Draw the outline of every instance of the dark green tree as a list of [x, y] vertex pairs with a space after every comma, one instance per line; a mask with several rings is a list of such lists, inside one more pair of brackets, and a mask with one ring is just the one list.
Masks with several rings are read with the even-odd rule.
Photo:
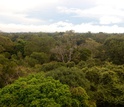
[[5, 52], [11, 52], [13, 48], [14, 44], [11, 40], [10, 38], [2, 36], [0, 36], [0, 53]]
[[45, 37], [40, 36], [42, 37], [38, 36], [32, 36], [32, 37], [29, 42], [28, 40], [24, 49], [25, 53], [25, 55], [29, 55], [28, 56], [32, 54], [34, 52], [43, 52], [49, 54], [50, 53], [50, 49], [54, 46], [54, 42], [55, 42], [53, 38], [48, 36], [43, 36]]
[[81, 71], [82, 70], [75, 67], [70, 68], [64, 67], [60, 67], [58, 68], [48, 72], [47, 74], [46, 72], [46, 76], [51, 76], [55, 79], [60, 81], [61, 83], [69, 85], [71, 87], [76, 87], [80, 86], [86, 89], [89, 89], [89, 82], [85, 77], [85, 73]]
[[74, 50], [74, 54], [72, 56], [72, 62], [73, 60], [76, 64], [80, 62], [81, 61], [87, 61], [91, 56], [91, 51], [88, 49], [85, 48], [81, 49], [76, 49]]
[[32, 58], [33, 58], [38, 61], [39, 64], [41, 64], [45, 63], [49, 61], [49, 57], [46, 53], [42, 52], [34, 52], [29, 56]]
[[124, 64], [124, 38], [122, 37], [112, 37], [114, 38], [110, 38], [106, 40], [104, 44], [106, 53], [107, 57], [108, 55], [109, 60], [116, 64]]

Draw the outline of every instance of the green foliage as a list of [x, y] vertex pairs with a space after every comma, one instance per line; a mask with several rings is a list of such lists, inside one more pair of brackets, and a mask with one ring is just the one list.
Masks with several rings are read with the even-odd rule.
[[32, 58], [33, 58], [38, 61], [39, 64], [42, 64], [48, 62], [49, 58], [48, 55], [43, 52], [34, 52], [29, 56]]
[[93, 57], [95, 57], [98, 52], [98, 49], [97, 48], [101, 46], [101, 44], [97, 42], [93, 39], [92, 38], [88, 38], [84, 41], [86, 42], [82, 45], [82, 47], [87, 49], [90, 50], [92, 58]]
[[39, 106], [48, 107], [62, 107], [71, 106], [71, 94], [67, 85], [64, 85], [60, 83], [61, 82], [55, 80], [51, 78], [44, 78], [42, 74], [34, 74], [36, 75], [31, 75], [26, 78], [21, 78], [13, 83], [13, 84], [7, 86], [1, 89], [0, 90], [0, 106], [5, 107], [18, 107], [22, 106], [27, 107], [41, 107]]
[[0, 36], [0, 53], [4, 52], [8, 52], [12, 51], [14, 44], [8, 37]]
[[[99, 107], [123, 107], [124, 105], [124, 57], [124, 34], [108, 34], [100, 32], [101, 33], [90, 33], [92, 32], [84, 33], [75, 33], [73, 30], [65, 32], [47, 33], [0, 33], [0, 95], [0, 107], [34, 107], [96, 107], [95, 103]], [[31, 73], [37, 72], [41, 72], [41, 71], [45, 73], [45, 77], [41, 74], [31, 75], [25, 78], [22, 78], [14, 82], [19, 77], [26, 76]], [[55, 79], [49, 78], [45, 78], [49, 76], [53, 77]], [[61, 81], [59, 82], [55, 80]]]
[[83, 49], [81, 50], [80, 51], [80, 59], [86, 61], [91, 55], [91, 51], [87, 49]]
[[46, 72], [46, 76], [51, 76], [55, 79], [60, 81], [61, 83], [66, 84], [67, 84], [71, 87], [76, 87], [80, 86], [85, 88], [86, 89], [90, 88], [89, 87], [89, 83], [87, 79], [85, 77], [84, 71], [83, 73], [82, 70], [74, 67], [75, 68], [71, 67], [73, 68], [61, 67], [59, 68], [58, 68], [48, 72], [47, 74]]
[[17, 41], [15, 43], [14, 50], [13, 50], [15, 54], [18, 54], [19, 51], [22, 55], [23, 57], [24, 55], [24, 48], [26, 44], [26, 43], [27, 42], [22, 39], [17, 39]]
[[70, 68], [75, 66], [75, 64], [72, 60], [71, 62], [68, 62], [66, 63], [67, 67], [71, 67]]
[[97, 67], [92, 67], [92, 68], [87, 70], [86, 73], [86, 77], [92, 84], [92, 82], [96, 84], [99, 84], [100, 80], [100, 74], [101, 68]]
[[94, 66], [100, 66], [104, 64], [104, 62], [99, 61], [101, 60], [95, 59], [89, 59], [86, 61], [80, 61], [76, 66], [81, 69], [86, 67], [89, 68], [90, 68]]
[[[87, 69], [86, 74], [86, 78], [90, 81], [91, 87], [90, 85], [90, 90], [88, 92], [88, 96], [89, 94], [91, 98], [97, 101], [97, 105], [101, 107], [102, 105], [107, 107], [111, 107], [116, 106], [114, 107], [123, 106], [124, 104], [124, 88], [123, 84], [124, 78], [122, 77], [124, 72], [124, 67], [122, 66], [120, 66], [114, 65], [110, 63], [106, 63], [103, 67], [94, 67]], [[121, 74], [122, 76], [119, 75]]]
[[54, 39], [52, 37], [46, 36], [44, 37], [40, 36], [42, 37], [38, 36], [31, 36], [33, 37], [29, 40], [31, 41], [26, 42], [26, 44], [24, 48], [25, 54], [26, 55], [30, 55], [34, 52], [40, 52], [49, 53], [52, 46], [54, 46]]
[[25, 62], [27, 63], [27, 67], [29, 65], [30, 67], [34, 67], [37, 63], [38, 65], [38, 61], [35, 59], [28, 56], [25, 57]]
[[5, 56], [1, 54], [0, 55], [0, 64], [5, 64], [9, 61], [7, 57], [6, 59]]
[[41, 64], [43, 65], [39, 66], [39, 71], [43, 71], [47, 72], [51, 70], [53, 70], [60, 67], [65, 66], [66, 68], [66, 64], [62, 62], [48, 62], [50, 63]]
[[12, 82], [13, 81], [13, 77], [15, 74], [15, 69], [17, 65], [14, 61], [10, 61], [7, 57], [6, 59], [5, 56], [0, 54], [0, 87], [2, 87]]
[[80, 61], [76, 66], [81, 69], [86, 67], [86, 62], [84, 61]]
[[72, 60], [73, 61], [76, 63], [79, 63], [81, 60], [84, 61], [88, 60], [91, 56], [91, 51], [88, 49], [82, 48], [84, 49], [77, 49], [75, 50], [73, 55]]
[[[82, 87], [78, 87], [74, 88], [71, 88], [72, 98], [74, 99], [73, 102], [73, 107], [89, 107], [89, 103], [88, 105], [89, 102], [88, 101], [89, 97], [86, 92]], [[94, 105], [94, 107], [95, 107], [95, 106]]]
[[123, 58], [124, 54], [124, 51], [123, 53], [124, 49], [124, 38], [120, 37], [121, 38], [116, 37], [114, 38], [110, 38], [106, 40], [104, 44], [106, 48], [106, 53], [108, 57], [110, 60], [111, 61], [116, 64], [124, 64], [124, 56]]

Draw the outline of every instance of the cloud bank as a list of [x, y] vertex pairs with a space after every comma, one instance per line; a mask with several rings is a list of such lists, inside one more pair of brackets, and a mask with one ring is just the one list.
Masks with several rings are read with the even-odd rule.
[[124, 1], [122, 0], [116, 0], [112, 1], [104, 0], [72, 0], [74, 1], [66, 0], [47, 0], [43, 1], [39, 0], [0, 0], [0, 30], [6, 32], [52, 32], [59, 31], [74, 30], [77, 32], [89, 32], [87, 31], [96, 32], [119, 33], [123, 33], [124, 31], [124, 20], [123, 22], [124, 16]]

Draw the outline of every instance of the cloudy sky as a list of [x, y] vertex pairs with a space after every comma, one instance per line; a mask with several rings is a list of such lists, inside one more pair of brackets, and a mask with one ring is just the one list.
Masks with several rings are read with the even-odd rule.
[[117, 33], [124, 33], [124, 0], [0, 0], [0, 30], [6, 32], [51, 32], [60, 31], [73, 30], [76, 32], [89, 32], [87, 31], [96, 32]]

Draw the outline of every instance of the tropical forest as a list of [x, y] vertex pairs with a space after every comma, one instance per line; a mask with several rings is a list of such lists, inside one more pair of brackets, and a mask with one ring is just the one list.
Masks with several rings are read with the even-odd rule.
[[12, 33], [0, 32], [0, 107], [124, 107], [124, 33], [106, 33], [102, 32], [96, 33], [89, 32], [85, 33], [78, 33], [72, 30], [68, 30], [70, 31], [49, 33], [45, 32], [28, 32]]

